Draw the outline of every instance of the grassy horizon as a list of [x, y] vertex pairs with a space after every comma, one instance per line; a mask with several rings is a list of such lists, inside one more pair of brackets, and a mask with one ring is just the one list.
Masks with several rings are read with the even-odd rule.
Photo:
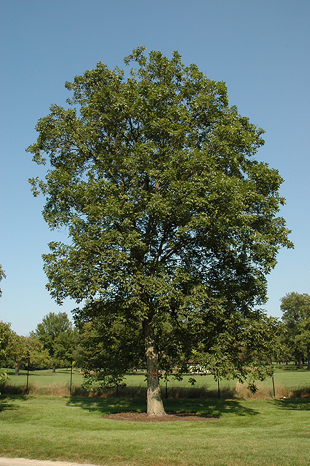
[[[166, 387], [165, 381], [161, 380], [161, 389], [163, 398], [195, 398], [218, 397], [218, 386], [212, 375], [199, 375], [185, 374], [182, 381], [170, 379]], [[276, 398], [289, 397], [303, 397], [310, 396], [310, 371], [297, 369], [293, 366], [276, 367], [274, 378]], [[66, 396], [70, 394], [70, 370], [61, 368], [53, 374], [52, 370], [43, 370], [29, 371], [29, 394], [36, 395], [57, 395]], [[220, 396], [226, 398], [268, 398], [273, 397], [273, 383], [271, 377], [262, 382], [257, 382], [258, 390], [254, 396], [247, 388], [247, 384], [240, 384], [235, 380], [220, 380]], [[105, 391], [105, 396], [114, 396], [117, 392], [120, 396], [131, 397], [145, 397], [146, 391], [146, 380], [144, 374], [131, 373], [126, 375], [127, 388], [117, 391], [113, 388]], [[0, 387], [0, 392], [10, 394], [26, 394], [27, 371], [23, 370], [15, 377], [13, 368], [8, 370], [10, 379], [5, 386]], [[96, 396], [96, 391], [90, 393], [82, 389], [83, 375], [78, 371], [74, 371], [72, 379], [72, 395]], [[194, 376], [196, 382], [193, 387], [189, 382]], [[97, 395], [103, 393], [97, 391]]]

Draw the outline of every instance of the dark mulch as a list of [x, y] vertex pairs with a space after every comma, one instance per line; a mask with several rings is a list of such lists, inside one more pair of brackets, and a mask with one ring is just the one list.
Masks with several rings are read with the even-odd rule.
[[119, 420], [122, 421], [145, 422], [160, 422], [183, 421], [211, 421], [219, 419], [215, 417], [211, 417], [189, 413], [171, 414], [166, 414], [163, 416], [149, 416], [145, 413], [131, 412], [124, 412], [120, 413], [112, 414], [105, 416], [105, 419]]

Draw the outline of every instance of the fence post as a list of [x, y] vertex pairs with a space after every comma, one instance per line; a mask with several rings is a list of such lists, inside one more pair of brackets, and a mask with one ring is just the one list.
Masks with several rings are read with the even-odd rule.
[[72, 384], [73, 368], [73, 360], [71, 357], [71, 365], [70, 380], [70, 396], [71, 398], [72, 390]]
[[275, 399], [276, 397], [275, 388], [274, 377], [272, 374], [273, 391], [273, 395]]
[[29, 374], [30, 358], [30, 353], [28, 349], [27, 354], [27, 378], [26, 393], [28, 396], [29, 392]]

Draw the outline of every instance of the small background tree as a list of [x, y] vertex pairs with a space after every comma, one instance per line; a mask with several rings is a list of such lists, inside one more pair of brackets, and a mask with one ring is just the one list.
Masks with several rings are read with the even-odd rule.
[[6, 367], [6, 362], [7, 360], [10, 356], [12, 352], [13, 348], [13, 332], [11, 329], [11, 324], [0, 321], [0, 367]]
[[306, 294], [307, 293], [300, 294], [296, 292], [291, 292], [281, 299], [281, 304], [280, 308], [283, 313], [282, 319], [284, 326], [284, 331], [283, 338], [284, 342], [289, 349], [299, 368], [302, 368], [304, 360], [307, 360], [307, 369], [310, 370], [310, 295]]
[[74, 349], [74, 335], [73, 326], [65, 312], [55, 313], [51, 312], [43, 318], [42, 322], [38, 324], [36, 330], [30, 334], [32, 337], [36, 337], [41, 343], [44, 349], [48, 351], [49, 356], [52, 363], [53, 371], [55, 371], [57, 366], [68, 366], [72, 357], [72, 353]]

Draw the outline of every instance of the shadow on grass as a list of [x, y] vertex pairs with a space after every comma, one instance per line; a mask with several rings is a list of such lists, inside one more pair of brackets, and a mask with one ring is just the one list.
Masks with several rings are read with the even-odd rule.
[[[3, 396], [7, 396], [14, 395], [22, 397], [22, 396], [27, 394], [27, 388], [26, 384], [24, 385], [15, 385], [3, 384], [1, 385], [0, 386], [0, 392]], [[30, 384], [29, 383], [28, 390], [29, 392], [31, 388]]]
[[79, 407], [90, 412], [94, 412], [98, 411], [104, 415], [113, 414], [121, 412], [146, 412], [146, 400], [137, 398], [99, 398], [95, 397], [91, 398], [87, 397], [72, 397], [68, 399], [67, 404], [68, 406], [72, 406]]
[[221, 399], [170, 399], [164, 401], [165, 411], [171, 413], [193, 413], [211, 417], [216, 417], [220, 418], [224, 413], [232, 413], [240, 416], [257, 415], [259, 412], [242, 404], [241, 400], [233, 399], [229, 400], [225, 399], [219, 400]]
[[[241, 400], [215, 400], [209, 399], [203, 400], [199, 399], [170, 399], [164, 401], [164, 405], [166, 412], [170, 414], [175, 413], [192, 413], [201, 415], [207, 417], [212, 417], [219, 418], [226, 413], [232, 413], [241, 416], [257, 415], [260, 412], [242, 405]], [[136, 398], [132, 399], [126, 398], [93, 398], [71, 397], [66, 404], [69, 406], [74, 406], [92, 412], [96, 411], [100, 412], [103, 416], [123, 412], [136, 412], [141, 413], [146, 412], [146, 400]]]
[[278, 408], [288, 410], [309, 410], [310, 412], [310, 398], [290, 398], [288, 399], [281, 399], [273, 400], [272, 403]]
[[20, 395], [16, 396], [12, 395], [2, 395], [4, 394], [0, 395], [0, 413], [4, 411], [11, 410], [15, 410], [19, 409], [19, 406], [12, 402], [17, 400], [20, 401], [25, 401], [29, 399], [29, 397], [24, 396]]

